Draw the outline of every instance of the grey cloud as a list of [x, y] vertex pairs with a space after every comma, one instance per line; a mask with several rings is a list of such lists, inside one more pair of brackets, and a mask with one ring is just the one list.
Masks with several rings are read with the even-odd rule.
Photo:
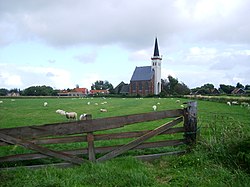
[[50, 1], [37, 1], [37, 4], [30, 1], [25, 1], [21, 3], [18, 1], [7, 1], [3, 4], [3, 12], [0, 21], [6, 20], [13, 25], [17, 25], [19, 33], [21, 32], [23, 38], [36, 37], [40, 38], [52, 45], [57, 46], [65, 46], [92, 43], [98, 45], [104, 45], [116, 43], [127, 47], [136, 48], [151, 44], [152, 40], [156, 35], [165, 39], [169, 38], [172, 34], [177, 33], [188, 25], [179, 14], [179, 10], [174, 6], [173, 1], [157, 0], [159, 1], [120, 1], [118, 2], [113, 0], [105, 1], [97, 1], [56, 1], [57, 3]]

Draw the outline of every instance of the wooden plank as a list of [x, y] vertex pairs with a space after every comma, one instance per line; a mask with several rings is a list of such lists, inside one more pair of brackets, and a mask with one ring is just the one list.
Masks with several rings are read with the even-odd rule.
[[[142, 149], [155, 148], [171, 146], [177, 146], [182, 145], [186, 143], [184, 139], [179, 139], [177, 140], [166, 140], [162, 141], [150, 142], [143, 143], [134, 148], [133, 149], [133, 150]], [[0, 163], [5, 162], [17, 161], [24, 160], [31, 160], [49, 158], [47, 157], [49, 156], [38, 153], [30, 153], [26, 154], [21, 154], [13, 155], [2, 157], [0, 157]], [[118, 148], [124, 145], [117, 145], [113, 146], [109, 146], [99, 147], [95, 147], [95, 153], [106, 153]], [[77, 155], [87, 155], [88, 153], [88, 149], [86, 148], [82, 148], [84, 149], [66, 150], [60, 151], [68, 154]]]
[[[14, 167], [0, 168], [0, 171], [10, 170], [14, 170], [20, 168], [34, 169], [38, 169], [50, 167], [66, 168], [70, 167], [74, 167], [76, 165], [69, 163], [56, 163], [54, 164], [35, 165], [27, 166]], [[177, 151], [164, 153], [154, 154], [146, 155], [134, 156], [134, 157], [143, 161], [149, 161], [154, 159], [158, 159], [164, 156], [175, 155], [181, 155], [186, 153], [188, 151], [184, 150], [181, 150], [183, 151]]]
[[0, 171], [4, 171], [9, 170], [7, 171], [11, 170], [15, 170], [19, 168], [35, 169], [39, 169], [44, 168], [51, 167], [66, 168], [75, 166], [74, 164], [68, 163], [54, 163], [56, 164], [52, 164], [36, 165], [24, 166], [12, 167], [0, 168]]
[[[85, 142], [87, 141], [86, 135], [81, 135], [79, 136], [72, 136], [64, 137], [52, 138], [34, 139], [27, 139], [31, 142], [37, 144], [53, 144], [66, 143]], [[106, 140], [118, 139], [125, 138], [133, 138], [141, 136], [149, 132], [150, 132], [150, 130], [146, 130], [144, 131], [125, 132], [118, 133], [106, 134], [95, 134], [94, 137], [95, 141]], [[172, 128], [165, 132], [161, 133], [162, 135], [165, 134], [172, 134], [185, 132], [185, 131], [184, 127], [175, 127], [177, 128]], [[4, 142], [0, 142], [0, 146], [2, 146], [11, 145], [9, 144]]]
[[57, 158], [67, 161], [68, 161], [75, 164], [81, 164], [85, 161], [82, 158], [76, 157], [72, 155], [67, 154], [62, 152], [56, 151], [51, 150], [44, 147], [39, 146], [30, 142], [6, 135], [2, 133], [0, 133], [0, 140], [13, 144], [21, 145], [22, 146], [29, 149], [34, 150], [46, 155]]
[[99, 162], [103, 161], [108, 160], [117, 156], [137, 146], [142, 143], [142, 142], [147, 140], [169, 129], [173, 126], [183, 121], [183, 117], [179, 117], [174, 120], [163, 125], [142, 136], [138, 138], [137, 139], [130, 142], [129, 143], [122, 146], [117, 149], [114, 150], [98, 159], [96, 160]]
[[186, 153], [188, 151], [184, 150], [180, 150], [182, 151], [176, 151], [163, 153], [155, 154], [145, 155], [135, 156], [135, 158], [145, 161], [150, 161], [156, 159], [158, 159], [164, 156], [175, 155], [181, 155]]
[[126, 125], [142, 122], [158, 120], [160, 119], [174, 117], [183, 116], [183, 109], [178, 109], [176, 110], [170, 110], [155, 112], [139, 114], [128, 115], [124, 116], [112, 117], [104, 118], [89, 120], [72, 122], [48, 124], [37, 126], [36, 125], [23, 127], [11, 128], [0, 129], [0, 133], [1, 133], [18, 138], [24, 139], [27, 137], [34, 138], [49, 136], [57, 136], [73, 134], [78, 134], [98, 131], [110, 129], [122, 127]]
[[89, 159], [91, 162], [95, 162], [96, 161], [95, 154], [94, 140], [94, 136], [93, 133], [87, 133], [88, 148], [88, 153]]

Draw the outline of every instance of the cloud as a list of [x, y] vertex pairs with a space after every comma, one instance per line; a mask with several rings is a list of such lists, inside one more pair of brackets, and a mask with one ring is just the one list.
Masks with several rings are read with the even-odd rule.
[[8, 73], [9, 72], [4, 73], [0, 72], [0, 83], [1, 81], [2, 85], [0, 85], [0, 87], [4, 88], [5, 87], [12, 87], [17, 88], [23, 85], [21, 78], [19, 75]]
[[[133, 52], [130, 54], [130, 55], [128, 59], [131, 61], [144, 61], [149, 59], [150, 57], [149, 50], [138, 50]], [[151, 51], [152, 53], [152, 48]]]
[[[104, 46], [117, 46], [129, 54], [126, 60], [136, 62], [141, 65], [142, 61], [148, 61], [152, 54], [152, 49], [155, 35], [159, 40], [160, 52], [163, 56], [164, 75], [169, 73], [174, 74], [185, 83], [190, 82], [190, 86], [200, 83], [210, 81], [214, 78], [214, 82], [222, 81], [223, 82], [241, 80], [250, 83], [246, 69], [249, 65], [250, 45], [250, 25], [248, 21], [250, 17], [250, 1], [220, 0], [150, 0], [146, 1], [142, 0], [133, 1], [129, 0], [110, 0], [102, 1], [94, 0], [90, 1], [84, 0], [80, 1], [76, 0], [69, 1], [63, 0], [54, 1], [44, 0], [26, 0], [22, 1], [14, 0], [0, 1], [0, 47], [27, 41], [39, 42], [51, 47], [59, 48], [59, 52], [73, 52], [69, 58], [87, 64], [89, 72], [92, 65], [98, 61], [103, 55], [97, 50]], [[28, 72], [18, 66], [11, 69], [0, 70], [2, 81], [4, 73], [16, 78], [20, 77], [19, 85], [27, 81], [24, 86], [34, 84], [47, 83], [52, 84], [56, 87], [71, 87], [73, 80], [71, 73], [67, 70], [56, 68], [42, 68], [35, 65]], [[51, 55], [46, 57], [49, 66], [57, 65], [56, 61]], [[77, 52], [71, 49], [82, 48], [89, 47], [96, 50]], [[92, 79], [90, 75], [83, 75], [85, 80]], [[99, 72], [98, 76], [102, 78], [104, 76]], [[196, 76], [190, 78], [190, 72]], [[60, 82], [64, 77], [65, 83]], [[5, 75], [5, 82], [8, 80]], [[121, 63], [125, 62], [124, 58]], [[112, 78], [116, 79], [116, 75]], [[70, 49], [69, 51], [63, 49]]]
[[167, 0], [151, 0], [146, 2], [142, 0], [134, 1], [118, 1], [113, 0], [103, 1], [66, 1], [62, 0], [58, 2], [37, 0], [36, 3], [26, 0], [21, 3], [16, 0], [1, 2], [0, 24], [2, 28], [2, 34], [10, 33], [7, 41], [1, 41], [4, 43], [19, 39], [39, 38], [51, 45], [62, 47], [66, 46], [91, 43], [98, 45], [106, 45], [116, 43], [129, 48], [140, 48], [147, 46], [151, 43], [151, 38], [157, 35], [165, 41], [169, 41], [172, 37], [177, 35], [185, 41], [192, 40], [200, 41], [204, 40], [209, 41], [238, 42], [236, 41], [249, 42], [250, 38], [249, 34], [250, 26], [247, 22], [246, 18], [250, 16], [248, 9], [250, 2], [246, 1], [234, 2], [236, 1], [210, 0], [211, 1], [204, 0], [198, 1], [194, 0], [188, 1], [179, 0], [175, 1]]
[[14, 88], [19, 88], [23, 89], [29, 87], [29, 86], [46, 85], [61, 89], [67, 87], [73, 87], [74, 85], [72, 82], [71, 77], [71, 73], [68, 71], [63, 69], [47, 67], [25, 66], [17, 66], [10, 64], [0, 64], [0, 87], [9, 88], [9, 89]]
[[47, 67], [38, 67], [30, 66], [27, 66], [23, 67], [18, 67], [18, 70], [21, 70], [22, 73], [25, 73], [25, 77], [23, 74], [22, 76], [27, 78], [29, 77], [33, 77], [32, 81], [30, 81], [32, 85], [37, 84], [50, 84], [49, 86], [55, 87], [56, 88], [60, 88], [71, 87], [74, 85], [71, 80], [71, 76], [69, 71], [63, 69]]

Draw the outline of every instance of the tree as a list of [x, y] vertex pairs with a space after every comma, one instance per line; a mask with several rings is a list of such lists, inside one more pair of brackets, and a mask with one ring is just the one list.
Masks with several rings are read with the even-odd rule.
[[8, 90], [4, 88], [0, 88], [0, 96], [5, 96], [10, 92]]
[[178, 79], [176, 79], [170, 75], [168, 76], [169, 84], [169, 88], [172, 93], [174, 93], [175, 87], [178, 83]]
[[220, 84], [220, 91], [221, 89], [224, 93], [228, 94], [232, 94], [230, 93], [236, 88], [234, 86], [228, 85]]
[[236, 88], [240, 88], [244, 89], [244, 86], [240, 83], [238, 82], [236, 86]]
[[185, 95], [190, 94], [190, 90], [187, 85], [186, 85], [183, 83], [178, 83], [175, 87], [175, 93], [179, 95]]
[[44, 86], [32, 86], [28, 88], [27, 88], [23, 91], [22, 95], [29, 96], [56, 96], [57, 94], [58, 93], [54, 90], [53, 89], [52, 87], [43, 85]]
[[250, 85], [245, 85], [245, 90], [250, 90]]
[[94, 83], [92, 83], [91, 89], [94, 90], [107, 90], [112, 91], [113, 89], [113, 85], [107, 81], [105, 80], [106, 81], [99, 80]]
[[170, 75], [169, 74], [168, 79], [162, 79], [162, 92], [169, 95], [183, 95], [188, 94], [190, 93], [190, 89], [183, 83], [179, 83], [178, 79], [175, 78]]

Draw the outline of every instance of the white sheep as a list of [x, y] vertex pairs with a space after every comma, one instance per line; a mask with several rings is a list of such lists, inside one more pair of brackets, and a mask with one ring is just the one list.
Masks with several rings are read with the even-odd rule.
[[157, 106], [155, 105], [152, 106], [152, 107], [155, 112], [157, 110]]
[[245, 102], [242, 102], [241, 105], [241, 107], [250, 107], [249, 103]]
[[4, 101], [0, 101], [0, 104], [4, 103], [2, 102]]
[[231, 106], [231, 102], [229, 101], [228, 100], [227, 105]]
[[238, 105], [238, 102], [236, 101], [232, 101], [232, 105]]
[[44, 102], [44, 107], [48, 106], [48, 103], [46, 102]]
[[176, 100], [176, 103], [180, 103], [180, 100]]
[[73, 119], [77, 120], [77, 113], [75, 112], [66, 112], [65, 115], [67, 119]]
[[63, 115], [66, 115], [66, 112], [63, 110], [59, 109], [55, 111], [57, 112], [56, 113]]
[[101, 110], [100, 108], [100, 112], [107, 112], [109, 110], [105, 109], [102, 108]]
[[87, 118], [87, 114], [83, 113], [85, 114], [81, 114], [79, 118], [79, 120], [86, 120]]

